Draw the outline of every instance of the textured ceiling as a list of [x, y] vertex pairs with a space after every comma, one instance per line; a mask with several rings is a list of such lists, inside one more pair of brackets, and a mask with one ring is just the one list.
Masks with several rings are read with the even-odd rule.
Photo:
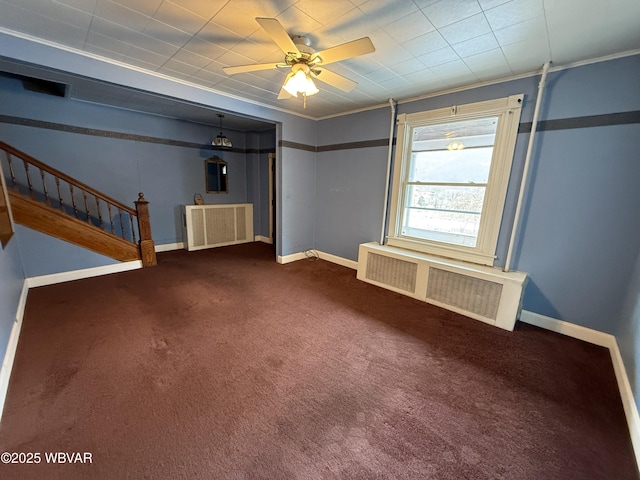
[[[0, 27], [6, 32], [32, 36], [70, 48], [267, 105], [316, 118], [324, 117], [386, 103], [389, 98], [400, 100], [456, 87], [494, 80], [539, 70], [546, 61], [563, 65], [633, 50], [640, 46], [640, 0], [222, 0], [0, 0]], [[366, 36], [370, 37], [376, 48], [375, 53], [329, 65], [328, 69], [359, 83], [353, 91], [346, 93], [318, 81], [320, 93], [308, 98], [306, 111], [300, 98], [276, 99], [287, 71], [271, 70], [227, 76], [221, 69], [226, 66], [283, 61], [283, 54], [256, 21], [254, 17], [275, 17], [291, 35], [307, 35], [317, 51]], [[145, 111], [146, 96], [138, 96], [140, 105], [132, 105], [125, 89], [109, 90], [90, 82], [77, 81], [70, 93], [76, 98], [110, 104], [122, 103]]]

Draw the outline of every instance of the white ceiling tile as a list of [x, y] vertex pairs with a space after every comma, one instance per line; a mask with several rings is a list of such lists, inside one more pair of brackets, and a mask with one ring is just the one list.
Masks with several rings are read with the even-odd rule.
[[494, 30], [494, 34], [498, 42], [501, 46], [527, 41], [547, 41], [547, 34], [545, 16], [538, 16], [520, 23], [514, 24], [502, 29]]
[[199, 70], [207, 65], [212, 61], [211, 57], [199, 55], [183, 48], [183, 49], [178, 50], [172, 58], [172, 60], [178, 61], [195, 67]]
[[305, 35], [321, 28], [322, 24], [311, 17], [296, 7], [290, 7], [276, 17], [285, 29], [290, 35]]
[[373, 21], [370, 17], [363, 13], [360, 9], [356, 8], [349, 11], [328, 24], [324, 25], [323, 32], [340, 37], [342, 42], [349, 41], [366, 36], [370, 36], [372, 32], [384, 25]]
[[[634, 0], [618, 0], [614, 2], [598, 2], [585, 9], [581, 2], [574, 0], [566, 0], [562, 2], [545, 3], [545, 7], [550, 41], [552, 58], [554, 62], [568, 63], [599, 56], [603, 56], [613, 51], [623, 51], [637, 48], [640, 43], [640, 31], [638, 27], [640, 15], [640, 1]], [[626, 31], [627, 35], [622, 35], [621, 31]], [[566, 18], [572, 19], [567, 23]]]
[[485, 10], [485, 15], [492, 29], [501, 29], [544, 14], [543, 0], [513, 0], [494, 8]]
[[172, 0], [173, 3], [205, 19], [210, 20], [227, 2], [227, 0], [209, 0], [205, 1], [199, 0]]
[[482, 12], [477, 0], [442, 0], [422, 9], [428, 18], [435, 27], [439, 29], [448, 25], [455, 23]]
[[402, 76], [398, 75], [388, 80], [379, 82], [378, 83], [381, 87], [392, 90], [396, 88], [400, 88], [409, 85], [410, 82]]
[[192, 34], [183, 31], [172, 27], [155, 19], [151, 19], [149, 23], [145, 29], [144, 34], [173, 45], [180, 47], [187, 43], [192, 36]]
[[178, 51], [179, 47], [170, 44], [148, 35], [129, 31], [126, 37], [122, 36], [115, 37], [140, 48], [168, 57], [170, 57]]
[[244, 65], [252, 64], [256, 63], [249, 58], [244, 56], [240, 55], [234, 51], [228, 51], [216, 59], [216, 61], [221, 63], [226, 66], [237, 66]]
[[389, 67], [392, 71], [398, 75], [402, 76], [406, 75], [411, 74], [424, 69], [424, 65], [420, 62], [415, 59], [412, 59], [393, 65]]
[[233, 2], [228, 2], [223, 8], [219, 10], [211, 20], [212, 23], [223, 27], [243, 37], [248, 36], [260, 28], [254, 17], [249, 15]]
[[147, 16], [152, 17], [162, 2], [162, 0], [111, 0], [114, 2], [141, 13]]
[[447, 42], [438, 31], [434, 31], [402, 43], [403, 47], [414, 56], [422, 55], [448, 46]]
[[227, 51], [226, 49], [207, 41], [198, 36], [195, 36], [190, 39], [179, 52], [184, 52], [184, 54], [191, 53], [196, 54], [199, 56], [208, 58], [212, 60], [217, 58]]
[[498, 48], [499, 46], [493, 33], [488, 33], [454, 45], [453, 48], [461, 58], [479, 54], [480, 53]]
[[324, 0], [321, 2], [314, 0], [299, 0], [294, 6], [299, 9], [310, 17], [324, 25], [328, 24], [339, 18], [355, 8], [355, 5], [348, 0]]
[[101, 18], [95, 17], [92, 22], [89, 33], [96, 33], [105, 36], [117, 39], [126, 43], [135, 44], [136, 42], [142, 34], [133, 30], [127, 28], [123, 26]]
[[385, 26], [384, 30], [392, 36], [397, 41], [401, 43], [412, 39], [435, 30], [433, 25], [429, 21], [420, 11], [417, 11], [399, 19]]
[[489, 9], [508, 2], [512, 0], [478, 0], [478, 1], [480, 5], [483, 10], [487, 10]]
[[107, 36], [105, 36], [95, 32], [90, 32], [87, 37], [85, 42], [87, 50], [91, 47], [97, 47], [104, 49], [123, 55], [127, 55], [131, 49], [131, 45], [125, 42], [115, 38]]
[[417, 57], [420, 63], [426, 67], [430, 67], [444, 64], [452, 62], [460, 59], [459, 55], [451, 47], [447, 47]]
[[540, 70], [544, 63], [551, 60], [548, 44], [544, 42], [533, 43], [529, 42], [524, 42], [505, 46], [501, 48], [514, 74], [526, 73]]
[[369, 78], [374, 79], [376, 83], [380, 83], [380, 82], [389, 80], [397, 76], [393, 71], [387, 68], [383, 68], [371, 73], [367, 75]]
[[42, 34], [46, 34], [48, 38], [55, 42], [56, 42], [80, 49], [84, 48], [84, 43], [87, 33], [86, 29], [78, 27], [62, 22], [50, 19], [43, 27], [41, 31]]
[[413, 1], [396, 1], [390, 2], [387, 0], [369, 0], [358, 7], [364, 14], [368, 16], [368, 22], [381, 26], [385, 25], [419, 10]]
[[414, 86], [415, 91], [426, 91], [429, 83], [434, 74], [429, 68], [423, 68], [425, 69], [403, 76], [407, 81]]
[[421, 9], [423, 9], [440, 1], [441, 0], [414, 0], [414, 3]]
[[210, 64], [194, 73], [193, 76], [200, 79], [208, 82], [217, 83], [227, 79], [229, 76], [222, 73], [221, 65], [214, 63], [216, 62], [211, 62]]
[[451, 44], [456, 44], [479, 36], [490, 32], [491, 29], [483, 13], [481, 13], [439, 29], [440, 32], [445, 39]]
[[462, 59], [472, 72], [481, 80], [488, 80], [507, 77], [513, 75], [513, 73], [501, 49], [499, 48], [488, 51]]
[[32, 4], [22, 1], [17, 1], [18, 5], [43, 15], [48, 18], [69, 24], [81, 28], [88, 28], [91, 20], [90, 12], [87, 12], [81, 9], [71, 8], [66, 5], [57, 3], [50, 1], [45, 2], [37, 1]]
[[195, 37], [214, 44], [223, 49], [231, 49], [236, 45], [244, 40], [244, 37], [236, 33], [226, 29], [209, 21]]
[[169, 1], [165, 1], [160, 6], [154, 15], [153, 18], [158, 21], [172, 26], [172, 27], [192, 35], [199, 31], [207, 22], [207, 20]]
[[431, 67], [430, 69], [437, 77], [446, 78], [453, 80], [462, 79], [475, 78], [465, 63], [461, 60], [455, 60], [455, 61]]
[[[383, 67], [381, 63], [374, 60], [367, 60], [357, 57], [356, 58], [343, 61], [339, 63], [340, 67], [347, 69], [352, 72], [356, 73], [360, 75], [366, 75], [370, 73]], [[394, 65], [388, 65], [391, 67]]]
[[[91, 15], [86, 12], [60, 4], [54, 3], [50, 1], [34, 0], [29, 2], [21, 1], [5, 2], [0, 3], [0, 23], [9, 27], [15, 28], [19, 31], [23, 31], [27, 32], [32, 31], [37, 37], [42, 27], [45, 31], [39, 34], [46, 39], [46, 26], [47, 21], [61, 22], [73, 25], [80, 29], [87, 29], [91, 21]], [[37, 24], [37, 27], [31, 24], [31, 21]], [[68, 37], [70, 41], [74, 39]], [[78, 43], [76, 39], [73, 43]]]
[[159, 70], [171, 70], [182, 74], [186, 76], [190, 76], [200, 70], [201, 68], [190, 65], [171, 58], [164, 63]]
[[128, 56], [134, 59], [144, 63], [148, 65], [153, 65], [156, 69], [162, 65], [167, 61], [167, 57], [165, 55], [161, 55], [132, 45], [128, 53]]
[[125, 55], [112, 51], [108, 49], [93, 45], [88, 44], [85, 50], [90, 53], [103, 57], [107, 59], [119, 62], [126, 63], [129, 57]]
[[274, 53], [273, 49], [268, 49], [257, 43], [252, 42], [247, 39], [245, 39], [233, 48], [233, 51], [238, 54], [246, 57], [250, 59], [255, 63], [259, 62], [266, 58], [264, 63], [279, 62], [284, 60], [284, 54], [280, 53]]
[[105, 1], [100, 1], [96, 6], [95, 16], [138, 32], [143, 32], [147, 26], [151, 18], [147, 16], [116, 3]]
[[96, 0], [52, 0], [53, 3], [70, 7], [74, 9], [82, 11], [90, 14], [94, 12], [96, 5]]

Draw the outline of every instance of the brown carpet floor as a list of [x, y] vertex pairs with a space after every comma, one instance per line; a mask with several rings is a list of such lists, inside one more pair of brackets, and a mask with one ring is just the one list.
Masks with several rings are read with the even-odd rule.
[[[0, 451], [41, 453], [40, 464], [0, 464], [1, 479], [537, 479], [639, 479], [608, 350], [520, 323], [510, 333], [356, 280], [354, 271], [318, 259], [278, 266], [268, 245], [250, 244], [197, 252], [176, 251], [160, 254], [158, 267], [31, 289], [0, 431]], [[90, 452], [92, 463], [52, 464], [45, 461], [45, 452]]]

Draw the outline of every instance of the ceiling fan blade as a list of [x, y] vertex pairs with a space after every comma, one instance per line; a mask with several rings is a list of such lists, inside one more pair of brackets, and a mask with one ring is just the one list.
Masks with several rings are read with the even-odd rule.
[[324, 50], [317, 52], [311, 57], [310, 61], [313, 62], [316, 58], [320, 57], [322, 65], [326, 65], [332, 63], [358, 56], [374, 52], [375, 48], [369, 37], [365, 37], [349, 42]]
[[346, 92], [350, 91], [357, 86], [357, 82], [351, 80], [345, 77], [335, 73], [323, 68], [314, 67], [311, 73], [313, 77], [321, 81], [337, 88]]
[[287, 32], [282, 26], [279, 21], [274, 18], [261, 18], [259, 17], [255, 19], [265, 31], [274, 41], [285, 54], [291, 53], [295, 53], [296, 55], [300, 55], [300, 51], [296, 46]]
[[288, 67], [288, 65], [281, 63], [269, 63], [267, 64], [257, 64], [238, 66], [227, 67], [223, 67], [223, 70], [226, 74], [231, 75], [241, 73], [256, 71], [274, 69], [281, 67]]

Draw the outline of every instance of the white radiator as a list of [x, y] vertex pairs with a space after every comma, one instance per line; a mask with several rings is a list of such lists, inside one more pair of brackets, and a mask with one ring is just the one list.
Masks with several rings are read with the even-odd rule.
[[193, 205], [184, 205], [183, 210], [183, 224], [184, 242], [186, 250], [196, 250], [208, 248], [250, 242], [254, 241], [253, 226], [253, 204]]
[[527, 279], [527, 274], [520, 272], [504, 272], [498, 269], [449, 260], [374, 243], [360, 244], [359, 250], [357, 278], [373, 284], [456, 312], [507, 330], [513, 330], [521, 309], [522, 296]]

